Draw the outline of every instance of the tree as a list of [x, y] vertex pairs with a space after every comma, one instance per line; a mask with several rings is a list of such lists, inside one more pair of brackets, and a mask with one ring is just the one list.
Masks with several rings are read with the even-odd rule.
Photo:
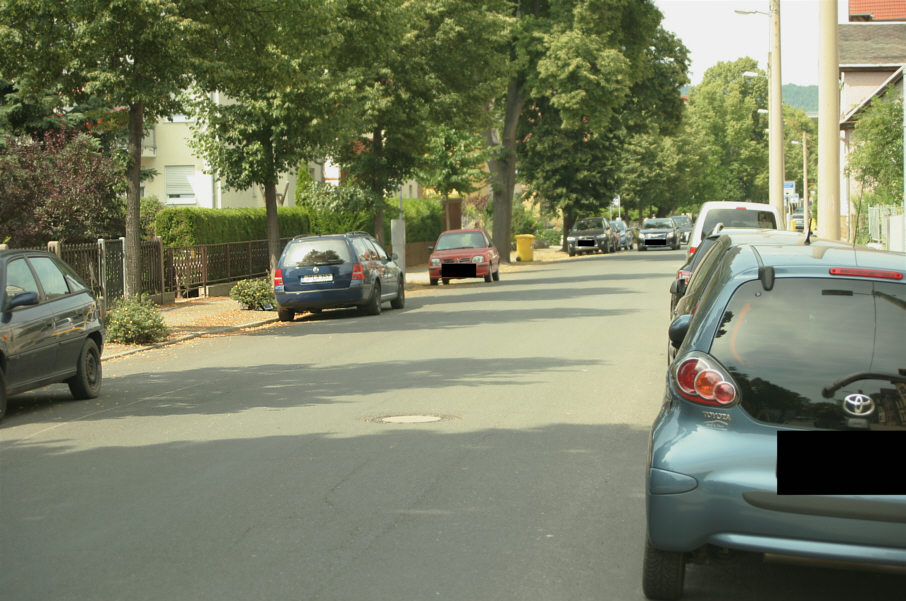
[[500, 84], [503, 65], [498, 55], [505, 27], [499, 10], [506, 0], [461, 0], [457, 2], [426, 0], [419, 2], [376, 0], [372, 2], [361, 0], [363, 15], [355, 24], [355, 35], [349, 35], [336, 64], [341, 70], [356, 74], [358, 91], [362, 99], [359, 106], [358, 133], [346, 141], [335, 155], [350, 179], [369, 193], [375, 205], [374, 233], [380, 239], [384, 237], [383, 199], [412, 174], [427, 151], [428, 133], [441, 123], [464, 131], [484, 129], [491, 121], [486, 108]]
[[[678, 87], [685, 81], [686, 61], [683, 50], [668, 60], [659, 53], [673, 45], [675, 50], [681, 49], [674, 39], [658, 27], [662, 16], [651, 1], [596, 0], [581, 2], [573, 0], [511, 2], [510, 77], [504, 97], [500, 100], [501, 122], [500, 133], [488, 131], [488, 142], [497, 151], [489, 164], [494, 192], [494, 239], [508, 239], [520, 139], [520, 121], [527, 106], [530, 115], [540, 107], [556, 112], [561, 129], [581, 132], [561, 140], [561, 148], [569, 149], [568, 138], [576, 142], [608, 135], [614, 144], [619, 129], [630, 127], [659, 110], [658, 105], [667, 101], [679, 107]], [[634, 119], [620, 120], [620, 114], [628, 109], [634, 113]], [[646, 80], [665, 87], [639, 85]], [[599, 190], [595, 193], [608, 197], [611, 190]], [[547, 132], [550, 122], [544, 114], [543, 124]]]
[[848, 158], [848, 171], [866, 188], [871, 190], [879, 203], [886, 204], [899, 204], [903, 198], [903, 100], [892, 86], [881, 96], [874, 99], [855, 124], [853, 136], [854, 147]]
[[85, 133], [58, 130], [45, 133], [39, 140], [28, 137], [8, 138], [0, 149], [0, 240], [19, 247], [38, 246], [50, 240], [77, 242], [120, 235], [124, 216], [118, 196], [123, 190], [116, 185], [122, 181], [121, 169], [112, 160], [109, 153], [102, 152], [100, 141]]
[[422, 159], [416, 171], [419, 181], [440, 193], [444, 209], [444, 229], [450, 229], [448, 206], [451, 194], [457, 192], [461, 196], [465, 196], [477, 190], [487, 175], [482, 168], [486, 161], [485, 145], [481, 136], [441, 125], [429, 139], [427, 153]]
[[141, 146], [145, 121], [169, 115], [178, 109], [177, 96], [191, 81], [194, 52], [206, 46], [202, 35], [207, 31], [195, 17], [211, 13], [203, 1], [187, 3], [155, 0], [133, 0], [129, 2], [109, 2], [101, 0], [1, 0], [0, 12], [0, 78], [12, 81], [24, 100], [32, 100], [52, 94], [58, 98], [58, 107], [75, 104], [93, 96], [103, 98], [109, 107], [126, 107], [128, 111], [128, 163], [126, 173], [126, 255], [125, 292], [129, 297], [141, 292], [140, 238], [141, 234], [140, 212]]
[[757, 72], [757, 62], [750, 58], [741, 58], [733, 62], [721, 62], [707, 70], [700, 85], [693, 87], [690, 93], [689, 117], [701, 134], [701, 142], [708, 153], [705, 162], [700, 166], [696, 186], [701, 200], [722, 200], [767, 202], [768, 196], [768, 152], [766, 127], [767, 118], [758, 111], [767, 106], [767, 80], [763, 77], [745, 77], [744, 72]]

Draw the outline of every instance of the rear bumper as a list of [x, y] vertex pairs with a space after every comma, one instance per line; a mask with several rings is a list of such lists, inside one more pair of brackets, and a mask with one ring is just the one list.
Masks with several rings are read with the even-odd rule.
[[[807, 496], [777, 495], [776, 458], [776, 430], [767, 426], [760, 430], [723, 430], [721, 424], [695, 428], [683, 427], [680, 409], [661, 413], [652, 430], [651, 451], [646, 483], [647, 526], [650, 539], [655, 548], [667, 551], [691, 552], [708, 545], [746, 551], [825, 559], [906, 566], [906, 496], [889, 495]], [[735, 412], [730, 412], [732, 427], [743, 426], [744, 417]]]
[[277, 306], [282, 309], [288, 309], [301, 312], [307, 310], [359, 306], [367, 302], [371, 294], [371, 286], [356, 286], [348, 288], [340, 289], [292, 292], [276, 293]]
[[[476, 264], [470, 263], [459, 263], [457, 264], [443, 264], [440, 266], [432, 266], [428, 268], [429, 279], [433, 280], [444, 279], [462, 279], [476, 277], [486, 277], [492, 273], [491, 263], [480, 263]], [[470, 271], [474, 265], [474, 276]]]

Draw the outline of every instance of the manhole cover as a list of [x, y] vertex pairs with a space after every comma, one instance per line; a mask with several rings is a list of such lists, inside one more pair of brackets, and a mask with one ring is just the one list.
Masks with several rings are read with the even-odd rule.
[[368, 418], [367, 421], [386, 424], [421, 424], [441, 422], [456, 419], [454, 416], [434, 415], [393, 415], [389, 416], [383, 416]]

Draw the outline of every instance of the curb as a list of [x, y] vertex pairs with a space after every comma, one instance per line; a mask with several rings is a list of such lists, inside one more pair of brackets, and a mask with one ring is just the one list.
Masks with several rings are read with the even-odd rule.
[[236, 326], [222, 326], [214, 328], [204, 332], [190, 334], [162, 342], [142, 346], [122, 351], [109, 355], [102, 355], [102, 362], [106, 360], [118, 358], [149, 350], [160, 348], [197, 338], [257, 327], [278, 321], [277, 317], [267, 319]]

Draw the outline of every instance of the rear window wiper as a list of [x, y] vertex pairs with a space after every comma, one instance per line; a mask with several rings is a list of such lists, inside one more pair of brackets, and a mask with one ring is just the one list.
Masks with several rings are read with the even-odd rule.
[[902, 383], [906, 384], [906, 369], [899, 369], [899, 374], [895, 374], [880, 372], [858, 372], [847, 376], [822, 389], [822, 396], [826, 398], [832, 398], [834, 393], [841, 388], [855, 381], [871, 379], [889, 381], [893, 383]]

